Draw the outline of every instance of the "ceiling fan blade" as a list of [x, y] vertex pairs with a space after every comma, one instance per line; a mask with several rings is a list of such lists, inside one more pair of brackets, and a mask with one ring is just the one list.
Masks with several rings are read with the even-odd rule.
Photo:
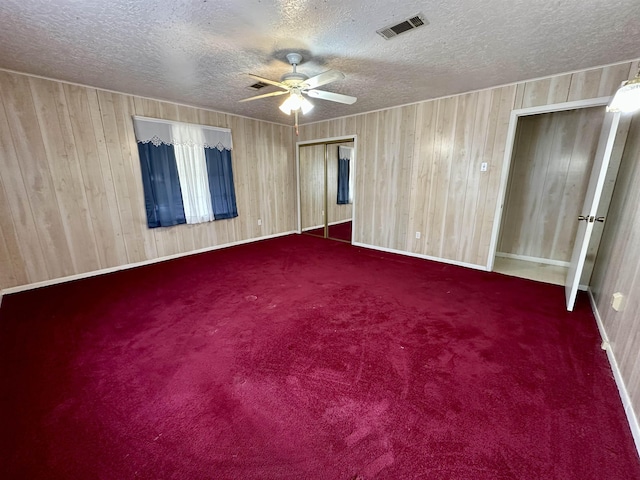
[[275, 91], [277, 92], [272, 92], [259, 95], [239, 100], [239, 102], [245, 102], [257, 99], [270, 97], [275, 96], [277, 96], [289, 93], [288, 91]]
[[350, 96], [336, 93], [319, 90], [310, 90], [305, 92], [309, 96], [313, 98], [317, 98], [351, 105], [357, 101], [357, 97]]
[[281, 82], [275, 81], [262, 77], [252, 74], [248, 74], [250, 77], [264, 83], [278, 87], [284, 89], [288, 91], [289, 87]]
[[329, 70], [318, 75], [310, 78], [303, 82], [302, 87], [308, 89], [312, 89], [335, 81], [344, 79], [345, 77], [343, 73], [339, 71], [335, 70]]

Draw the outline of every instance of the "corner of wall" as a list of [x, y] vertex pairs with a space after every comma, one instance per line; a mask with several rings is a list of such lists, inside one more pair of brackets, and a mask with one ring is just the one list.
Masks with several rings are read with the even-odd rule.
[[602, 318], [599, 312], [593, 295], [593, 291], [589, 288], [588, 293], [591, 305], [602, 340], [602, 349], [606, 352], [618, 390], [634, 441], [639, 458], [640, 456], [640, 424], [637, 416], [633, 408], [632, 402], [622, 376], [619, 366], [612, 349], [603, 323]]

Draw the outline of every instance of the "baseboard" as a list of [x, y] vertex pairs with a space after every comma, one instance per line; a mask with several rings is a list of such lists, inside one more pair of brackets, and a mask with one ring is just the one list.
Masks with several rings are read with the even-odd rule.
[[496, 252], [496, 257], [508, 258], [525, 261], [545, 264], [562, 267], [570, 267], [570, 262], [556, 260], [537, 257], [521, 255], [502, 252]]
[[631, 400], [616, 359], [610, 344], [603, 322], [596, 305], [592, 290], [588, 288], [588, 294], [591, 305], [602, 340], [602, 347], [606, 352], [619, 393], [632, 434], [638, 455], [640, 458], [640, 426], [637, 415], [634, 411]]
[[288, 235], [298, 233], [296, 230], [286, 232], [259, 237], [207, 247], [200, 249], [133, 263], [119, 266], [102, 269], [33, 283], [7, 288], [0, 290], [0, 306], [4, 295], [16, 293], [58, 284], [92, 277], [100, 275], [143, 266], [192, 255], [203, 253], [234, 246]]
[[487, 271], [487, 267], [483, 265], [472, 264], [463, 262], [436, 257], [399, 250], [393, 249], [357, 242], [352, 242], [352, 245], [366, 248], [396, 254], [428, 260], [458, 266], [479, 270]]
[[333, 222], [331, 222], [327, 225], [332, 226], [344, 223], [350, 222], [353, 220], [351, 219], [342, 219], [344, 220], [340, 220]]
[[[324, 224], [322, 224], [315, 226], [307, 227], [301, 230], [301, 232], [305, 232], [311, 230], [322, 228], [324, 227]], [[327, 226], [332, 226], [352, 221], [352, 219], [344, 219], [339, 221], [331, 222]]]

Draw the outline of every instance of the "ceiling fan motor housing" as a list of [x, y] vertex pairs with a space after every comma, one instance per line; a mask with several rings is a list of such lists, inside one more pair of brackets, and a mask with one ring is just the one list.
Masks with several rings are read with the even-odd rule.
[[284, 74], [281, 78], [281, 82], [289, 86], [294, 87], [304, 82], [309, 78], [307, 75], [297, 72], [289, 72], [291, 73]]

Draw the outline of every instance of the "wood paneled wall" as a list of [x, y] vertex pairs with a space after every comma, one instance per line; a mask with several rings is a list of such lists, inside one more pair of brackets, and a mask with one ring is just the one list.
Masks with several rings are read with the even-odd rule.
[[[0, 288], [57, 278], [296, 229], [295, 160], [291, 128], [234, 116], [0, 71]], [[298, 141], [358, 135], [354, 241], [484, 267], [487, 263], [498, 198], [510, 110], [611, 95], [623, 80], [633, 77], [639, 67], [636, 61], [409, 105], [371, 113], [301, 126]], [[133, 114], [232, 128], [234, 143], [234, 171], [240, 216], [235, 219], [195, 225], [148, 230], [146, 226], [138, 159], [131, 118]], [[636, 412], [640, 409], [640, 249], [640, 121], [635, 120], [631, 128], [592, 283], [596, 301]], [[616, 313], [609, 306], [610, 295], [617, 290], [628, 296], [625, 311]], [[480, 163], [488, 162], [488, 172], [480, 172]]]
[[[123, 265], [288, 231], [296, 229], [295, 155], [292, 128], [204, 110], [0, 71], [0, 227], [0, 289]], [[152, 117], [231, 128], [234, 143], [233, 164], [239, 216], [235, 219], [166, 228], [147, 229], [138, 155], [131, 116], [135, 114]]]
[[[636, 415], [640, 414], [640, 207], [640, 113], [633, 117], [612, 200], [604, 227], [603, 235], [592, 278], [591, 287], [598, 310], [631, 399], [631, 403]], [[620, 291], [625, 297], [625, 305], [622, 311], [616, 312], [611, 306], [612, 294]]]
[[498, 251], [504, 253], [566, 262], [570, 261], [578, 225], [577, 218], [583, 205], [604, 116], [604, 106], [528, 116], [519, 118], [500, 235]]
[[[620, 64], [511, 85], [364, 114], [301, 126], [299, 141], [308, 141], [323, 138], [358, 135], [354, 241], [374, 246], [436, 257], [445, 260], [486, 267], [489, 261], [489, 252], [498, 201], [510, 113], [514, 109], [613, 95], [620, 83], [636, 74], [637, 61]], [[480, 172], [481, 162], [488, 162], [488, 171]], [[421, 233], [421, 239], [415, 239], [416, 231]]]
[[[634, 61], [502, 87], [299, 127], [301, 140], [353, 135], [358, 136], [354, 241], [375, 246], [434, 256], [442, 259], [473, 264], [483, 267], [488, 264], [491, 237], [496, 213], [500, 207], [498, 193], [504, 158], [510, 112], [515, 109], [609, 96], [614, 93], [622, 81], [633, 78], [638, 69], [638, 61]], [[613, 352], [621, 367], [623, 379], [630, 393], [635, 414], [640, 414], [640, 314], [640, 208], [640, 121], [636, 121], [628, 141], [624, 167], [618, 176], [626, 182], [624, 186], [616, 186], [615, 202], [607, 222], [609, 232], [599, 253], [593, 283], [600, 312], [604, 312], [605, 328], [612, 342]], [[626, 311], [615, 314], [608, 305], [613, 291], [620, 291], [629, 295]], [[481, 162], [488, 162], [488, 172], [480, 172]], [[415, 239], [415, 231], [421, 231], [421, 239]]]

